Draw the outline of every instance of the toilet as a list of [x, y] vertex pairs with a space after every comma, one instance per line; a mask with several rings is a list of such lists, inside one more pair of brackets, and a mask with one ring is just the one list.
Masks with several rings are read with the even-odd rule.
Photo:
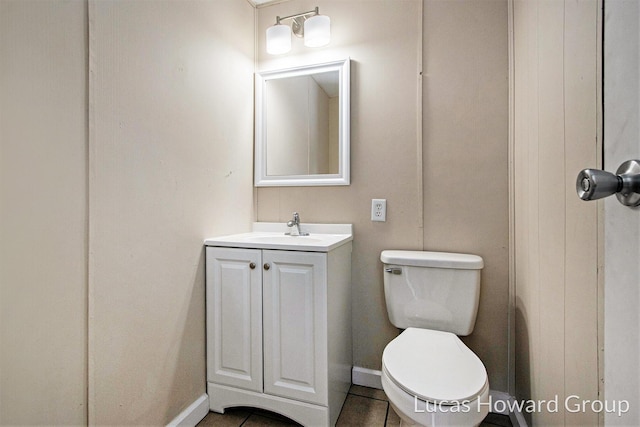
[[458, 337], [472, 334], [478, 309], [480, 286], [480, 273], [484, 264], [482, 258], [476, 255], [418, 251], [384, 250], [380, 258], [384, 266], [384, 290], [387, 309], [391, 323], [404, 331], [385, 347], [382, 358], [382, 385], [392, 406], [401, 419], [403, 426], [419, 425], [424, 426], [478, 426], [489, 412], [489, 384], [486, 370], [482, 362]]

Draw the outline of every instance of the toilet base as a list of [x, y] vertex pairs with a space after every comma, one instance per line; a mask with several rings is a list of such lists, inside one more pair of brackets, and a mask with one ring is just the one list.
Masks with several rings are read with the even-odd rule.
[[440, 405], [426, 402], [407, 393], [390, 380], [383, 366], [382, 375], [382, 385], [391, 405], [401, 420], [401, 426], [421, 426], [430, 427], [453, 426], [470, 427], [479, 425], [489, 412], [489, 389], [488, 385], [479, 395], [476, 399], [451, 406]]

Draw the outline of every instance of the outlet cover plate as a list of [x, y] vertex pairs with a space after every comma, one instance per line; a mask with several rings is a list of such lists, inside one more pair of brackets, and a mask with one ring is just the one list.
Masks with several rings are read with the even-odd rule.
[[386, 222], [386, 199], [372, 199], [371, 210], [371, 221]]

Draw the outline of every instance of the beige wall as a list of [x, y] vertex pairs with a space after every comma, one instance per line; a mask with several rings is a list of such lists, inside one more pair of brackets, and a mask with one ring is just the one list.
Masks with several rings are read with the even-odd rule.
[[[207, 236], [245, 230], [252, 219], [252, 133], [253, 9], [243, 1], [187, 2], [90, 2], [88, 16], [85, 2], [12, 2], [0, 1], [2, 52], [1, 180], [2, 280], [2, 423], [83, 423], [88, 410], [91, 423], [128, 424], [164, 424], [204, 392], [204, 272], [201, 242]], [[352, 185], [347, 187], [305, 188], [261, 188], [255, 191], [256, 216], [262, 221], [286, 221], [296, 209], [306, 222], [346, 222], [355, 224], [353, 264], [354, 314], [354, 365], [379, 370], [382, 348], [398, 333], [386, 318], [379, 253], [384, 249], [425, 249], [470, 251], [485, 257], [481, 306], [475, 333], [466, 340], [487, 365], [493, 390], [507, 390], [507, 165], [506, 154], [507, 98], [506, 1], [381, 1], [299, 0], [258, 9], [258, 68], [271, 68], [352, 57]], [[316, 7], [332, 18], [332, 44], [316, 51], [296, 44], [291, 54], [275, 58], [264, 54], [264, 30], [280, 16]], [[369, 220], [371, 198], [388, 199], [387, 223], [373, 223]], [[475, 183], [487, 182], [490, 191], [468, 191], [468, 173]], [[49, 390], [49, 395], [32, 394], [32, 390]], [[66, 44], [73, 54], [60, 54]], [[43, 400], [34, 410], [34, 396]], [[87, 69], [89, 73], [87, 119]]]
[[17, 1], [1, 0], [0, 5], [0, 425], [31, 424], [52, 425], [84, 424], [86, 420], [86, 340], [87, 151], [86, 128], [87, 34], [86, 6], [84, 2]]
[[1, 301], [0, 424], [80, 424], [91, 423], [117, 425], [164, 425], [205, 392], [204, 262], [201, 242], [208, 236], [247, 229], [253, 217], [252, 158], [254, 10], [249, 3], [235, 0], [127, 2], [85, 1], [1, 1], [0, 6], [1, 121], [0, 182]]
[[165, 424], [205, 392], [204, 256], [202, 242], [205, 237], [248, 229], [253, 216], [252, 173], [253, 68], [253, 9], [248, 2], [233, 0], [208, 2], [138, 1], [117, 2], [91, 0], [90, 5], [90, 160], [89, 367], [89, 422], [99, 424]]
[[[492, 389], [507, 391], [508, 231], [508, 176], [507, 153], [508, 97], [507, 1], [369, 1], [307, 0], [281, 3], [258, 9], [258, 69], [268, 69], [352, 57], [351, 124], [352, 181], [350, 187], [300, 188], [258, 188], [257, 193], [257, 214], [260, 221], [287, 221], [294, 210], [300, 212], [303, 222], [345, 222], [354, 224], [355, 234], [353, 258], [353, 296], [354, 365], [380, 370], [382, 350], [397, 334], [397, 329], [389, 323], [384, 300], [380, 252], [385, 249], [412, 249], [467, 251], [480, 254], [486, 259], [479, 317], [474, 334], [465, 340], [480, 356], [488, 368]], [[312, 9], [316, 6], [332, 19], [332, 41], [328, 47], [316, 50], [304, 48], [296, 39], [291, 53], [281, 57], [268, 56], [265, 51], [264, 31], [275, 22], [275, 15], [284, 16]], [[371, 198], [387, 198], [387, 223], [370, 222]]]
[[507, 1], [498, 0], [469, 1], [434, 0], [425, 2], [424, 20], [423, 159], [424, 249], [471, 253], [481, 255], [485, 262], [481, 280], [480, 305], [474, 333], [464, 340], [483, 361], [488, 370], [491, 390], [507, 391], [508, 383], [509, 229], [508, 180], [508, 63]]
[[[516, 352], [516, 399], [548, 400], [558, 396], [560, 403], [566, 396], [575, 395], [586, 401], [598, 398], [598, 251], [597, 226], [598, 204], [581, 202], [575, 194], [575, 177], [580, 169], [599, 166], [598, 107], [599, 10], [597, 1], [527, 1], [514, 1], [515, 139], [514, 162], [515, 180]], [[557, 412], [542, 411], [531, 416], [534, 425], [596, 425], [599, 417], [591, 412], [570, 414], [560, 404]]]

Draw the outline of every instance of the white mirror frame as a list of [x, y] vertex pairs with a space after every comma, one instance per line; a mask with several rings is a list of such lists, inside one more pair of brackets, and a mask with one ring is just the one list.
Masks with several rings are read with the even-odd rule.
[[[350, 59], [325, 63], [285, 69], [259, 72], [255, 74], [256, 94], [255, 151], [255, 187], [278, 186], [334, 186], [350, 184]], [[271, 176], [267, 175], [266, 106], [266, 82], [270, 80], [301, 76], [326, 72], [339, 71], [339, 169], [337, 174]]]

